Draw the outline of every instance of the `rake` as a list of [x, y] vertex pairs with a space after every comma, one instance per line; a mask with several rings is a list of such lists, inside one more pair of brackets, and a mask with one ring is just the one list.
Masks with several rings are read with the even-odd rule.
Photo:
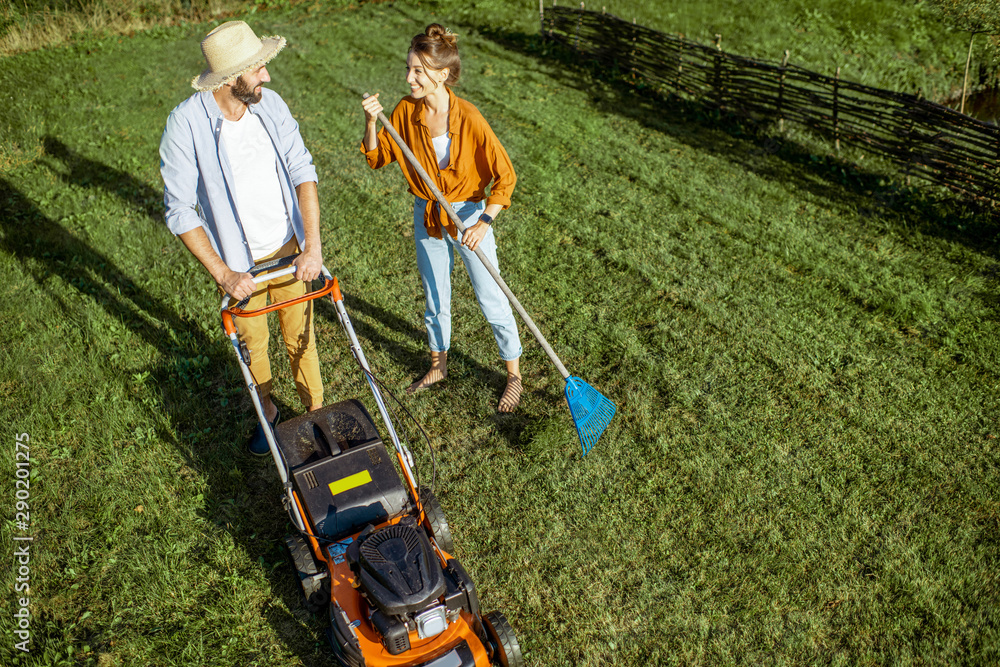
[[[494, 279], [562, 376], [566, 383], [564, 392], [581, 444], [583, 457], [589, 452], [606, 429], [616, 411], [615, 404], [579, 377], [570, 374], [497, 270], [478, 246], [474, 252]], [[441, 207], [463, 235], [466, 229], [459, 217], [383, 112], [379, 112], [378, 117], [409, 162], [434, 195]], [[363, 97], [370, 97], [366, 92]]]

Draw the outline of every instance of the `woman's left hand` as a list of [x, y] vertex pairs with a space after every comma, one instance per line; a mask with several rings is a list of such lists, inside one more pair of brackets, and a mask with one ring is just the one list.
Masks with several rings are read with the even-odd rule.
[[477, 221], [474, 225], [468, 227], [462, 237], [462, 244], [470, 250], [474, 252], [490, 229], [490, 225], [481, 221]]

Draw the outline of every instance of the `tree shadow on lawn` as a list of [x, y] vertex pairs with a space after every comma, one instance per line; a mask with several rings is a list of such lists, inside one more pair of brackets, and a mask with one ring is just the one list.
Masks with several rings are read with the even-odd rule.
[[[482, 35], [502, 47], [554, 65], [547, 73], [562, 84], [587, 93], [593, 105], [603, 113], [621, 115], [652, 129], [669, 135], [698, 150], [721, 156], [768, 180], [787, 183], [833, 202], [838, 206], [853, 205], [861, 216], [903, 236], [918, 232], [958, 243], [992, 257], [1000, 255], [997, 214], [980, 203], [932, 193], [930, 186], [906, 187], [885, 183], [886, 175], [869, 171], [831, 154], [819, 155], [791, 139], [770, 135], [769, 122], [722, 114], [711, 103], [687, 100], [649, 87], [634, 86], [615, 68], [578, 54], [560, 44], [542, 41], [538, 35], [507, 31], [501, 27], [477, 26]], [[716, 130], [720, 130], [739, 141], [720, 141]], [[764, 159], [772, 154], [780, 159]], [[906, 176], [905, 169], [896, 173]], [[596, 79], [605, 85], [594, 85]]]
[[[157, 429], [159, 438], [174, 445], [190, 467], [199, 471], [208, 483], [204, 515], [220, 529], [227, 531], [252, 561], [274, 562], [284, 550], [282, 538], [287, 529], [279, 502], [280, 488], [272, 467], [252, 460], [244, 451], [243, 441], [249, 435], [243, 425], [219, 429], [208, 438], [199, 437], [204, 425], [217, 426], [217, 410], [202, 407], [215, 404], [225, 375], [240, 381], [231, 371], [235, 364], [221, 331], [218, 340], [211, 340], [196, 324], [188, 322], [130, 278], [112, 259], [91, 247], [41, 212], [32, 201], [5, 179], [0, 178], [0, 249], [18, 259], [41, 287], [57, 275], [75, 292], [87, 296], [136, 336], [161, 352], [166, 362], [147, 368], [157, 401], [156, 409], [166, 416], [170, 427]], [[156, 191], [127, 174], [76, 154], [57, 139], [50, 137], [45, 142], [47, 154], [61, 161], [69, 170], [64, 179], [73, 184], [106, 189], [147, 214], [152, 224], [160, 224], [158, 210], [149, 203], [159, 198]], [[270, 604], [264, 613], [287, 648], [296, 652], [305, 665], [334, 665], [332, 658], [319, 657], [309, 648], [324, 641], [322, 621], [306, 625], [283, 610]], [[288, 609], [305, 610], [290, 565], [275, 568], [263, 567], [273, 597], [282, 599]], [[205, 387], [178, 380], [179, 363], [200, 356], [209, 357], [208, 371], [216, 376]], [[88, 640], [92, 646], [107, 645], [113, 635]], [[228, 518], [247, 527], [233, 531]], [[257, 516], [274, 516], [271, 522], [257, 522]], [[220, 440], [218, 435], [231, 436], [239, 442]], [[245, 422], [245, 415], [223, 416]], [[64, 295], [52, 293], [55, 299], [65, 304]], [[244, 475], [233, 477], [233, 469], [240, 469]]]

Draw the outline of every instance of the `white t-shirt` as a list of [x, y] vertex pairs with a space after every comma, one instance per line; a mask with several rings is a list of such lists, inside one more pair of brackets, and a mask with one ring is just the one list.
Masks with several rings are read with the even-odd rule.
[[232, 169], [237, 211], [253, 257], [255, 261], [277, 250], [291, 239], [294, 233], [285, 205], [278, 176], [278, 162], [274, 147], [260, 119], [246, 110], [239, 121], [223, 120], [222, 141]]
[[438, 160], [439, 168], [443, 169], [447, 167], [449, 162], [450, 143], [451, 143], [450, 135], [447, 132], [437, 137], [433, 137], [432, 140], [437, 160]]

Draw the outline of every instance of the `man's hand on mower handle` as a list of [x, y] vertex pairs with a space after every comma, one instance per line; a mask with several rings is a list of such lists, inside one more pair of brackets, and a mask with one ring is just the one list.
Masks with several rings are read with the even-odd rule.
[[256, 286], [250, 274], [238, 272], [227, 269], [219, 284], [225, 292], [238, 301], [250, 296], [256, 290]]
[[[221, 279], [216, 280], [224, 291], [238, 301], [248, 297], [256, 291], [257, 287], [250, 273], [232, 271], [227, 267]], [[306, 281], [314, 280], [320, 276], [322, 267], [322, 258], [320, 252], [302, 252], [292, 263], [296, 270], [295, 275], [296, 279]]]
[[314, 280], [320, 276], [322, 265], [322, 257], [320, 251], [304, 251], [294, 260], [293, 264], [296, 268], [295, 277], [299, 280], [308, 282]]

